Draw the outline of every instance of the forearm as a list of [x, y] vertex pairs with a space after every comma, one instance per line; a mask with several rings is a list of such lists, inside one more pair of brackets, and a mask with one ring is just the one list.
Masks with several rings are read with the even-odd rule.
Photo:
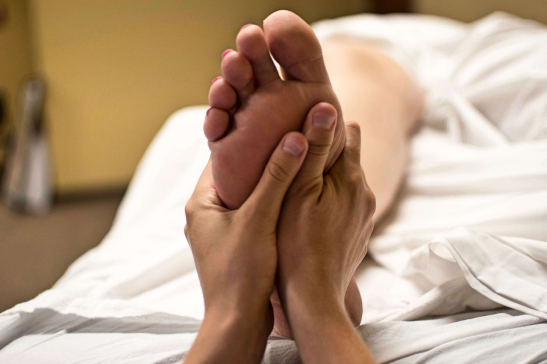
[[301, 357], [304, 363], [374, 363], [372, 356], [354, 328], [344, 308], [342, 299], [338, 299], [333, 295], [328, 295], [300, 290], [301, 292], [290, 293], [286, 291], [287, 299], [285, 307], [293, 334]]
[[269, 306], [265, 306], [252, 312], [241, 310], [237, 312], [211, 312], [206, 315], [195, 341], [184, 362], [185, 364], [208, 363], [260, 363], [273, 324]]

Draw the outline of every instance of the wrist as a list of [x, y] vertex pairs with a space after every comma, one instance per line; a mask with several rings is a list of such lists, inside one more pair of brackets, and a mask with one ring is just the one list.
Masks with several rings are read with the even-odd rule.
[[226, 330], [237, 330], [241, 332], [251, 330], [256, 334], [257, 330], [264, 331], [268, 331], [266, 337], [271, 331], [271, 327], [273, 323], [271, 308], [269, 301], [252, 302], [252, 299], [238, 304], [226, 302], [223, 305], [217, 304], [206, 307], [204, 321], [204, 323], [214, 322], [216, 326], [221, 326]]
[[346, 315], [344, 300], [344, 296], [337, 292], [325, 289], [319, 290], [304, 288], [297, 288], [287, 289], [284, 293], [286, 298], [282, 300], [283, 307], [289, 312], [289, 322], [295, 315], [303, 320], [308, 319], [312, 319], [315, 317]]
[[347, 316], [344, 303], [344, 294], [331, 282], [320, 279], [313, 279], [307, 280], [301, 279], [291, 276], [289, 280], [280, 279], [278, 287], [280, 302], [294, 337], [295, 331], [300, 331], [303, 325], [307, 326], [320, 324], [325, 322], [324, 318], [331, 317], [339, 317], [343, 318]]
[[303, 290], [293, 291], [288, 288], [284, 307], [291, 329], [294, 338], [298, 347], [303, 362], [320, 363], [373, 363], [374, 361], [368, 350], [355, 329], [346, 311], [343, 300], [338, 294], [324, 290]]
[[320, 314], [324, 311], [329, 311], [341, 309], [344, 311], [344, 300], [347, 287], [339, 282], [337, 282], [330, 277], [321, 277], [318, 275], [303, 275], [301, 278], [294, 274], [288, 279], [284, 279], [281, 275], [279, 283], [281, 295], [281, 301], [285, 309], [289, 309], [292, 307], [299, 311], [305, 310], [311, 313]]
[[185, 362], [192, 363], [213, 362], [234, 363], [259, 362], [263, 355], [269, 334], [273, 326], [273, 316], [269, 303], [248, 312], [242, 309], [235, 310], [228, 307], [224, 310], [216, 309], [207, 310], [198, 334]]
[[244, 314], [254, 319], [257, 318], [265, 312], [269, 303], [269, 296], [274, 289], [273, 282], [270, 289], [260, 289], [255, 285], [248, 284], [249, 280], [245, 280], [240, 278], [234, 278], [234, 282], [229, 285], [225, 284], [214, 291], [210, 290], [204, 291], [205, 317], [212, 316], [220, 318], [228, 315], [234, 319]]

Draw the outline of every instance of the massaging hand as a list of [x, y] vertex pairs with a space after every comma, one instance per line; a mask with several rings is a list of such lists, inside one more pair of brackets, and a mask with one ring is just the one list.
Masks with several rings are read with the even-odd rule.
[[199, 334], [185, 362], [216, 362], [231, 363], [260, 362], [268, 336], [273, 326], [273, 316], [269, 299], [273, 291], [277, 264], [276, 231], [279, 213], [285, 194], [303, 162], [307, 149], [307, 141], [301, 133], [293, 132], [286, 135], [273, 153], [260, 181], [251, 196], [237, 211], [224, 208], [214, 186], [210, 162], [206, 167], [186, 208], [187, 222], [185, 233], [191, 247], [203, 292], [205, 305], [205, 317]]
[[[334, 125], [329, 129], [313, 128], [310, 120], [306, 120], [303, 130], [309, 142], [309, 150], [305, 161], [287, 194], [280, 217], [278, 230], [279, 276], [281, 284], [304, 284], [331, 290], [342, 300], [355, 270], [366, 254], [368, 240], [373, 229], [372, 215], [375, 209], [374, 196], [367, 185], [360, 163], [360, 131], [357, 123], [346, 124], [347, 142], [344, 152], [327, 174], [323, 176], [323, 171], [332, 141]], [[333, 121], [337, 112], [331, 107], [326, 109], [333, 113]]]
[[[334, 134], [335, 124], [328, 129], [313, 127], [311, 115], [305, 122], [303, 129], [309, 144], [308, 154], [285, 199], [279, 220], [278, 231], [278, 288], [284, 311], [304, 362], [348, 363], [372, 361], [372, 358], [357, 335], [345, 313], [344, 304], [344, 295], [355, 270], [366, 254], [368, 241], [373, 229], [372, 217], [375, 209], [375, 199], [366, 182], [360, 163], [360, 130], [357, 123], [346, 123], [347, 142], [344, 151], [327, 174], [323, 173]], [[329, 114], [334, 122], [336, 118], [336, 110], [330, 104], [321, 103], [322, 112]]]

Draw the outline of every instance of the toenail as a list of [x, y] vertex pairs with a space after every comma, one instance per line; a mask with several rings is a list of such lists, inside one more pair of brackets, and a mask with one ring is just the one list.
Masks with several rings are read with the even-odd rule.
[[330, 129], [335, 121], [335, 117], [331, 115], [328, 115], [322, 112], [318, 112], [314, 114], [313, 119], [313, 126], [318, 128], [325, 129]]
[[221, 77], [217, 77], [212, 80], [212, 84], [213, 84], [220, 79], [221, 79]]
[[248, 27], [252, 25], [253, 24], [247, 24], [243, 26], [242, 26], [240, 30], [244, 30], [243, 29]]
[[283, 150], [286, 152], [295, 156], [297, 156], [301, 154], [305, 147], [300, 140], [296, 138], [293, 136], [287, 136], [283, 144]]
[[222, 58], [224, 58], [228, 53], [232, 52], [232, 49], [229, 49], [225, 50], [222, 54]]
[[206, 113], [206, 117], [210, 111], [212, 108], [208, 108], [210, 109], [207, 109]]

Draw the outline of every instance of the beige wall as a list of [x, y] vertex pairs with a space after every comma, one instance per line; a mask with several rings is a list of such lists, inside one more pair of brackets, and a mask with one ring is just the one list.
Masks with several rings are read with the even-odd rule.
[[[8, 20], [4, 25], [0, 25], [0, 92], [7, 97], [7, 103], [9, 113], [8, 118], [12, 116], [15, 101], [15, 97], [21, 80], [31, 72], [31, 60], [26, 2], [19, 0], [4, 0], [8, 10]], [[2, 157], [2, 151], [0, 151], [0, 160]]]
[[184, 106], [207, 103], [207, 94], [210, 82], [219, 72], [220, 53], [225, 49], [234, 46], [234, 38], [241, 25], [251, 22], [260, 24], [264, 17], [274, 10], [286, 8], [296, 11], [309, 21], [364, 11], [363, 0], [308, 0], [304, 1], [270, 0], [255, 1], [243, 0], [185, 0], [29, 0], [35, 64], [48, 81], [47, 119], [49, 123], [56, 173], [57, 187], [61, 193], [82, 190], [112, 187], [127, 184], [147, 146], [166, 118], [174, 111]]
[[511, 13], [524, 18], [531, 19], [547, 24], [547, 0], [465, 0], [414, 0], [414, 10], [420, 13], [436, 15], [447, 17], [466, 22], [477, 20], [495, 11], [503, 11]]
[[[364, 0], [305, 0], [301, 1], [273, 0], [252, 1], [248, 0], [28, 0], [9, 0], [14, 18], [9, 28], [0, 33], [0, 49], [10, 49], [11, 61], [0, 57], [0, 62], [9, 62], [9, 68], [0, 63], [0, 85], [13, 92], [19, 80], [31, 67], [26, 32], [25, 3], [29, 3], [33, 64], [48, 80], [47, 118], [49, 123], [58, 189], [60, 193], [123, 186], [128, 182], [143, 152], [168, 115], [179, 108], [196, 104], [205, 104], [210, 80], [218, 74], [220, 54], [225, 48], [234, 47], [233, 40], [240, 26], [249, 22], [259, 23], [270, 12], [282, 8], [294, 10], [310, 21], [370, 10]], [[505, 10], [524, 17], [547, 21], [547, 0], [512, 1], [508, 0], [414, 0], [417, 12], [445, 16], [470, 22], [497, 10]]]

